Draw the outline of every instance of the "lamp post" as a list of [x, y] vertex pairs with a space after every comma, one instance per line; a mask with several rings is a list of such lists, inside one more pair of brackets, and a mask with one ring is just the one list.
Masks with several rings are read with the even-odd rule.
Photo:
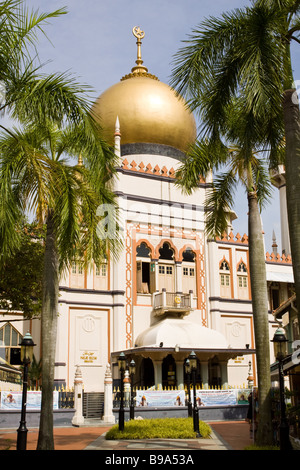
[[189, 360], [193, 376], [193, 400], [194, 404], [193, 409], [193, 416], [194, 430], [197, 434], [197, 437], [201, 437], [201, 435], [199, 429], [199, 419], [197, 403], [196, 398], [196, 377], [197, 363], [197, 359], [196, 355], [194, 351], [192, 351], [189, 356]]
[[187, 377], [188, 398], [188, 416], [191, 417], [192, 415], [192, 405], [191, 400], [190, 385], [191, 367], [190, 361], [188, 357], [185, 362], [185, 370]]
[[285, 330], [280, 326], [275, 332], [274, 336], [272, 341], [274, 345], [274, 353], [276, 358], [278, 362], [279, 386], [280, 398], [280, 425], [279, 434], [280, 446], [280, 450], [291, 450], [292, 448], [289, 438], [289, 427], [286, 415], [285, 395], [284, 390], [284, 384], [283, 361], [284, 357], [286, 357], [287, 353], [287, 343], [288, 341], [285, 335]]
[[22, 399], [21, 418], [19, 427], [17, 431], [17, 450], [26, 450], [27, 442], [27, 433], [28, 431], [26, 425], [26, 410], [28, 378], [28, 367], [32, 360], [33, 354], [33, 348], [35, 345], [31, 336], [29, 333], [26, 333], [22, 340], [20, 344], [21, 348], [21, 361], [24, 366], [23, 375], [23, 384]]
[[119, 357], [118, 360], [118, 366], [121, 376], [120, 390], [121, 394], [120, 400], [119, 417], [119, 430], [122, 431], [124, 430], [124, 375], [126, 367], [126, 358], [124, 353], [122, 352]]
[[134, 419], [134, 406], [133, 387], [133, 378], [136, 371], [135, 365], [135, 361], [132, 359], [129, 365], [130, 384], [131, 401], [130, 402], [130, 419]]

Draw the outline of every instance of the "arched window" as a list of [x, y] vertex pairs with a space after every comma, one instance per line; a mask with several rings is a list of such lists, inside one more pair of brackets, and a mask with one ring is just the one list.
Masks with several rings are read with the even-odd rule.
[[0, 358], [12, 365], [21, 365], [20, 354], [20, 347], [19, 345], [23, 336], [9, 323], [6, 323], [0, 330]]
[[230, 274], [230, 270], [228, 262], [224, 259], [223, 259], [220, 264], [219, 274], [220, 278], [220, 295], [221, 297], [230, 298], [231, 296], [231, 291]]
[[150, 258], [150, 248], [145, 244], [147, 243], [143, 242], [137, 247], [136, 252], [136, 256], [139, 257], [146, 258]]
[[146, 294], [152, 292], [151, 286], [153, 281], [151, 283], [151, 275], [150, 271], [151, 257], [150, 258], [151, 250], [144, 241], [138, 245], [136, 249], [137, 267], [137, 293]]
[[238, 265], [237, 272], [237, 278], [238, 294], [238, 298], [242, 299], [246, 299], [249, 298], [248, 289], [248, 274], [247, 269], [245, 264], [242, 260]]
[[171, 247], [169, 243], [165, 242], [161, 248], [159, 250], [159, 255], [160, 253], [159, 259], [168, 260], [174, 260], [174, 251]]

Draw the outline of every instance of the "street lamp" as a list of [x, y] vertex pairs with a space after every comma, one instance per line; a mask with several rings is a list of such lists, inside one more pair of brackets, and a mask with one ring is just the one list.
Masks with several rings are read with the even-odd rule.
[[120, 398], [119, 419], [119, 430], [122, 431], [124, 430], [124, 375], [126, 367], [126, 358], [124, 353], [122, 352], [119, 357], [118, 360], [118, 366], [121, 376], [120, 390], [121, 394]]
[[28, 431], [26, 425], [26, 411], [27, 397], [28, 375], [28, 367], [32, 360], [33, 354], [33, 348], [35, 345], [31, 336], [29, 333], [26, 333], [19, 345], [21, 346], [21, 361], [24, 366], [23, 375], [23, 384], [22, 399], [21, 418], [19, 427], [17, 431], [17, 450], [26, 450], [27, 442], [27, 433]]
[[134, 419], [134, 406], [133, 387], [133, 377], [136, 371], [135, 363], [136, 362], [132, 359], [129, 365], [130, 384], [131, 397], [130, 406], [130, 419]]
[[286, 408], [285, 401], [284, 384], [283, 361], [287, 354], [287, 343], [288, 341], [285, 335], [285, 330], [280, 326], [275, 332], [274, 336], [272, 341], [274, 345], [274, 353], [276, 358], [278, 362], [279, 386], [280, 398], [280, 425], [279, 434], [280, 446], [280, 450], [291, 450], [292, 448], [289, 438], [289, 429], [288, 422], [286, 416]]
[[190, 385], [191, 367], [190, 361], [188, 357], [185, 362], [185, 370], [187, 377], [188, 398], [188, 416], [191, 417], [192, 415], [192, 405], [191, 400]]
[[189, 360], [192, 372], [193, 378], [193, 400], [194, 404], [193, 409], [193, 416], [194, 430], [197, 434], [197, 437], [201, 437], [201, 435], [199, 429], [199, 418], [197, 405], [196, 396], [196, 377], [197, 363], [197, 359], [196, 355], [194, 351], [192, 351], [189, 356]]

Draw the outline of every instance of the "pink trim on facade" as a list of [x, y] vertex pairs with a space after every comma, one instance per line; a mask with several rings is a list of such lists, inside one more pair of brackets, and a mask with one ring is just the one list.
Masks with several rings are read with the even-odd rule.
[[[126, 158], [122, 161], [121, 168], [124, 170], [136, 172], [143, 173], [170, 178], [174, 179], [175, 177], [175, 171], [173, 167], [168, 170], [165, 165], [161, 168], [157, 165], [153, 168], [151, 164], [149, 162], [146, 166], [143, 161], [138, 164], [133, 160], [129, 163], [127, 159]], [[201, 183], [205, 183], [205, 178], [204, 180], [201, 176], [199, 179], [200, 184]]]

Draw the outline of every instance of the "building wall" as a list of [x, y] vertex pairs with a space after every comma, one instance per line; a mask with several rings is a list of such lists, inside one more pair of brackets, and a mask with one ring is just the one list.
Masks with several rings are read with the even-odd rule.
[[[190, 280], [193, 291], [193, 310], [189, 315], [189, 320], [218, 331], [224, 335], [232, 348], [255, 348], [249, 273], [248, 237], [230, 234], [222, 239], [214, 241], [207, 240], [204, 231], [204, 202], [207, 185], [201, 180], [198, 190], [186, 197], [174, 184], [175, 171], [179, 163], [177, 157], [143, 154], [122, 156], [114, 189], [118, 197], [124, 237], [124, 248], [117, 261], [109, 258], [101, 267], [93, 266], [86, 271], [75, 265], [61, 277], [55, 375], [56, 384], [73, 385], [76, 365], [81, 366], [86, 391], [103, 391], [104, 372], [112, 352], [134, 347], [136, 337], [156, 320], [152, 314], [152, 291], [160, 288], [159, 265], [172, 266], [174, 279], [174, 292], [183, 292], [189, 285], [184, 273], [195, 268], [195, 277]], [[267, 272], [279, 281], [269, 280], [269, 307], [270, 339], [276, 326], [272, 314], [272, 289], [278, 289], [278, 301], [282, 303], [289, 295], [292, 268], [290, 259], [282, 258], [267, 254]], [[232, 358], [228, 363], [228, 384], [235, 385], [246, 383], [250, 360], [254, 375], [256, 368], [254, 355]], [[156, 280], [148, 291], [140, 292], [137, 264], [146, 260], [137, 256], [137, 247], [144, 242], [149, 249], [150, 276]], [[11, 323], [23, 334], [30, 330], [37, 345], [35, 352], [38, 359], [41, 355], [40, 322], [36, 320], [30, 323], [24, 322]], [[174, 252], [174, 260], [163, 261], [159, 259], [161, 246], [167, 242]], [[194, 264], [183, 261], [183, 253], [188, 247], [196, 254]], [[244, 267], [239, 271], [240, 264]]]

